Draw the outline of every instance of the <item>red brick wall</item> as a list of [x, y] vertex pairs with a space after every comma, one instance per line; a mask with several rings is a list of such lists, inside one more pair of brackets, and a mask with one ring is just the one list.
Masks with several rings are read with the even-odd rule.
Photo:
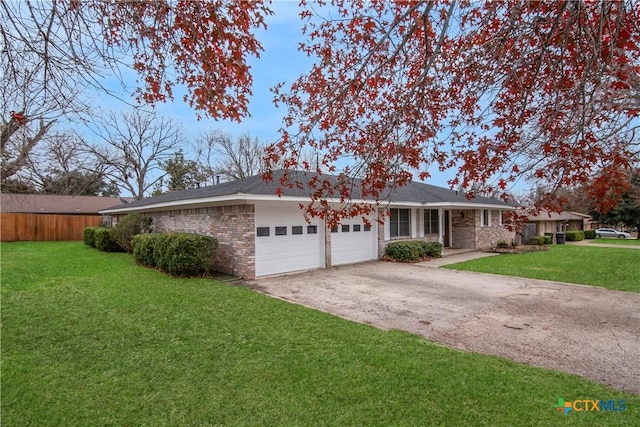
[[479, 219], [476, 218], [478, 210], [470, 209], [466, 209], [462, 210], [458, 209], [454, 209], [450, 211], [451, 221], [451, 229], [452, 239], [451, 246], [454, 248], [475, 248], [476, 228], [479, 223]]
[[476, 210], [476, 223], [475, 248], [480, 249], [487, 249], [494, 248], [498, 242], [503, 241], [510, 244], [516, 237], [514, 231], [510, 231], [504, 226], [500, 225], [500, 210], [491, 210], [491, 226], [480, 226], [481, 215], [480, 210]]
[[154, 232], [185, 232], [201, 234], [217, 238], [218, 244], [214, 266], [218, 271], [239, 276], [249, 280], [255, 278], [255, 226], [254, 205], [250, 204], [176, 210], [148, 213], [154, 220]]

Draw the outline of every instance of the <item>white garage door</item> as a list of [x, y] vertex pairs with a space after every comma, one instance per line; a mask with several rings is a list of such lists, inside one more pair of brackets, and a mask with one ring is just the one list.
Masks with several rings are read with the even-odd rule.
[[318, 220], [313, 220], [309, 225], [304, 219], [302, 212], [297, 206], [286, 206], [256, 205], [255, 212], [256, 235], [255, 240], [255, 265], [257, 277], [302, 270], [324, 267], [324, 246], [323, 227], [320, 227]]
[[353, 219], [345, 222], [336, 228], [332, 229], [331, 240], [331, 261], [332, 265], [336, 265], [345, 264], [377, 259], [377, 252], [376, 225], [374, 220], [370, 226], [366, 226], [362, 219]]

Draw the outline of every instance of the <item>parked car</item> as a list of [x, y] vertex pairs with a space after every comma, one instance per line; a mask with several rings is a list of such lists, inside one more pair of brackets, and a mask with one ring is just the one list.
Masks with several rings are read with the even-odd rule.
[[596, 238], [607, 237], [616, 237], [622, 239], [631, 237], [630, 236], [630, 234], [626, 232], [620, 231], [610, 228], [601, 228], [595, 230]]

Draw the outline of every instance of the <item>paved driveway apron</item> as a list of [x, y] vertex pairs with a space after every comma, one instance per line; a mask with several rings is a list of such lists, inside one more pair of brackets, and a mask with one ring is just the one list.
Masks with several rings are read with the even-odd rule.
[[438, 268], [439, 263], [433, 261], [416, 264], [404, 264], [377, 261], [252, 281], [251, 286], [266, 294], [381, 328], [404, 330], [456, 349], [501, 356], [523, 363], [574, 373], [623, 390], [640, 393], [640, 294], [607, 290], [602, 288], [488, 274], [457, 271]]

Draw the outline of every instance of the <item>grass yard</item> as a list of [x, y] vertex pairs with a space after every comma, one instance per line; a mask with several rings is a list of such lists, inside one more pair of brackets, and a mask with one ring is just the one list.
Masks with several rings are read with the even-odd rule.
[[[136, 265], [129, 255], [102, 253], [78, 243], [44, 242], [2, 243], [2, 424], [9, 426], [48, 425], [80, 426], [121, 425], [250, 425], [452, 425], [530, 426], [545, 425], [640, 425], [640, 398], [572, 375], [522, 365], [500, 358], [450, 350], [400, 331], [384, 331], [267, 297], [251, 290], [204, 279], [175, 279]], [[560, 413], [556, 409], [559, 397], [569, 401], [582, 399], [626, 401], [626, 411]]]
[[630, 245], [628, 246], [640, 246], [640, 240], [636, 238], [624, 239], [602, 238], [595, 239], [589, 240], [590, 243], [605, 244]]
[[548, 280], [605, 287], [608, 289], [635, 292], [640, 292], [640, 276], [639, 272], [640, 258], [640, 250], [631, 249], [564, 245], [552, 245], [549, 250], [522, 254], [504, 254], [497, 256], [484, 258], [446, 266], [446, 268]]

